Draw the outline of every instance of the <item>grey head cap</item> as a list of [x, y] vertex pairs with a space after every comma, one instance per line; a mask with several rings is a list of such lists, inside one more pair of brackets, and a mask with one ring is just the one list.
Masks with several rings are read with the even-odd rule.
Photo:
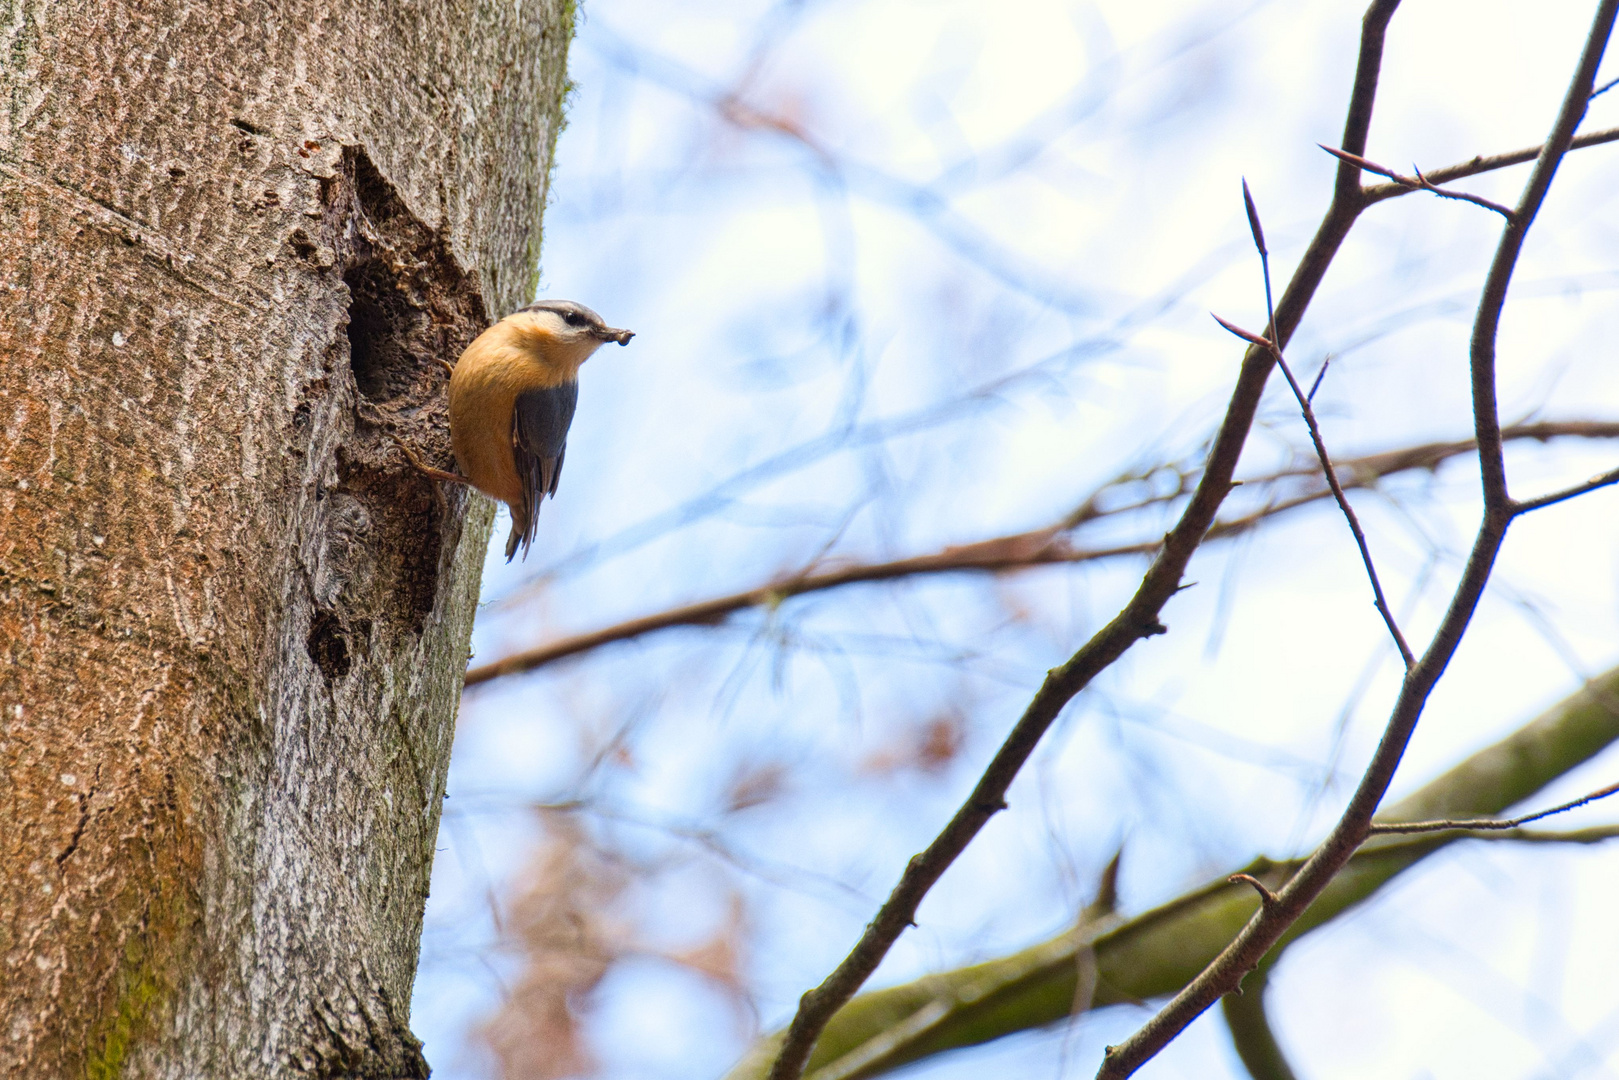
[[586, 331], [603, 341], [615, 341], [622, 346], [627, 344], [634, 335], [632, 331], [607, 326], [601, 316], [589, 308], [574, 301], [560, 300], [542, 300], [521, 308], [522, 312], [547, 311], [558, 315], [570, 326]]

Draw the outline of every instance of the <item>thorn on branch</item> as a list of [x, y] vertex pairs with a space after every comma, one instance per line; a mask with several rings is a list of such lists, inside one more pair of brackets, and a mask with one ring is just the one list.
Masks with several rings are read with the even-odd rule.
[[1261, 898], [1262, 906], [1267, 910], [1279, 902], [1279, 897], [1257, 878], [1247, 873], [1237, 873], [1229, 876], [1227, 880], [1233, 884], [1248, 884], [1256, 890]]
[[1248, 967], [1226, 993], [1225, 996], [1232, 997], [1241, 997], [1245, 996], [1245, 991], [1242, 984], [1246, 977], [1258, 970], [1258, 964], [1253, 964]]
[[[1270, 340], [1258, 339], [1271, 353], [1299, 405], [1327, 483], [1345, 518], [1355, 539], [1372, 587], [1376, 606], [1398, 648], [1408, 671], [1417, 663], [1387, 605], [1364, 534], [1341, 486], [1323, 441], [1310, 399], [1298, 382], [1284, 357], [1278, 340], [1267, 257], [1261, 252]], [[1229, 330], [1243, 336], [1248, 334], [1215, 316]], [[1355, 155], [1346, 155], [1359, 161]]]
[[1514, 212], [1509, 208], [1479, 196], [1443, 188], [1431, 182], [1413, 165], [1414, 176], [1404, 176], [1387, 167], [1346, 151], [1319, 144], [1320, 148], [1337, 158], [1364, 170], [1385, 177], [1407, 189], [1428, 191], [1440, 197], [1468, 202], [1500, 214], [1509, 222], [1514, 221]]
[[1227, 331], [1252, 344], [1273, 351], [1275, 347], [1269, 339], [1246, 330], [1230, 322], [1211, 312], [1211, 316]]
[[1318, 143], [1319, 147], [1331, 155], [1358, 168], [1399, 181], [1399, 177], [1389, 169], [1371, 162], [1361, 156], [1339, 149]]
[[1329, 355], [1324, 359], [1321, 367], [1306, 397], [1306, 404], [1313, 404], [1313, 399], [1322, 384], [1331, 362], [1331, 356]]
[[1116, 909], [1118, 899], [1117, 884], [1122, 858], [1122, 845], [1115, 853], [1103, 869], [1099, 879], [1096, 897], [1089, 909], [1098, 917], [1113, 913]]

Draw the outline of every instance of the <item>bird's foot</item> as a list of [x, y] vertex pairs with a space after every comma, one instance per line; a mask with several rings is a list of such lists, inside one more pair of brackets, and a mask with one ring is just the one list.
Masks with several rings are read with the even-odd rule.
[[[454, 473], [432, 467], [423, 462], [403, 439], [395, 432], [389, 429], [384, 429], [388, 435], [395, 443], [413, 469], [432, 480], [467, 485], [471, 483], [467, 478]], [[442, 492], [436, 484], [432, 487], [433, 497], [441, 515], [448, 516], [448, 505]]]

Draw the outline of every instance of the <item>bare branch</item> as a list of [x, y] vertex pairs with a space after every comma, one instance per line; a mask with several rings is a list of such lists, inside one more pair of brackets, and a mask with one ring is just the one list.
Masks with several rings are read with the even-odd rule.
[[1496, 394], [1495, 349], [1500, 316], [1523, 243], [1589, 103], [1592, 85], [1612, 28], [1615, 10], [1610, 0], [1602, 1], [1570, 89], [1516, 209], [1508, 222], [1486, 279], [1470, 343], [1475, 432], [1478, 442], [1487, 520], [1497, 520], [1503, 532], [1512, 512], [1503, 457]]
[[[1550, 134], [1518, 204], [1506, 226], [1483, 290], [1471, 348], [1473, 405], [1486, 504], [1475, 542], [1450, 606], [1422, 659], [1406, 676], [1380, 744], [1337, 825], [1296, 876], [1279, 891], [1277, 904], [1263, 906], [1225, 950], [1144, 1027], [1119, 1046], [1110, 1048], [1097, 1077], [1122, 1078], [1132, 1074], [1260, 963], [1263, 957], [1327, 886], [1369, 834], [1372, 818], [1395, 773], [1429, 696], [1459, 645], [1486, 584], [1511, 520], [1512, 505], [1507, 491], [1495, 391], [1495, 336], [1501, 309], [1522, 244], [1584, 112], [1619, 5], [1619, 0], [1601, 0], [1578, 66]], [[1366, 19], [1380, 14], [1385, 22], [1396, 4], [1374, 5]], [[1364, 142], [1344, 140], [1351, 153], [1360, 153]]]
[[[1007, 789], [1051, 723], [1079, 691], [1138, 641], [1166, 631], [1158, 615], [1180, 588], [1186, 565], [1203, 540], [1227, 494], [1274, 361], [1271, 351], [1254, 345], [1247, 350], [1231, 400], [1198, 487], [1128, 605], [1062, 666], [1053, 669], [986, 769], [970, 796], [927, 850], [912, 858], [899, 882], [850, 953], [821, 985], [803, 996], [771, 1071], [771, 1080], [797, 1080], [826, 1022], [853, 995], [913, 919], [920, 900], [993, 815], [1004, 808]], [[1282, 346], [1297, 325], [1363, 205], [1357, 171], [1345, 163], [1338, 173], [1332, 203], [1279, 304], [1272, 337]], [[1363, 152], [1377, 85], [1384, 30], [1398, 0], [1376, 0], [1367, 16], [1343, 143], [1353, 152]]]
[[[1386, 599], [1361, 525], [1343, 490], [1325, 445], [1311, 402], [1320, 380], [1307, 395], [1294, 376], [1279, 346], [1272, 341], [1265, 343], [1272, 349], [1275, 359], [1299, 405], [1324, 475], [1335, 499], [1351, 530], [1374, 594], [1374, 604], [1396, 645], [1408, 671], [1415, 663], [1415, 658]], [[1245, 206], [1262, 264], [1269, 327], [1274, 328], [1274, 312], [1271, 306], [1271, 285], [1268, 262], [1257, 210], [1245, 180], [1243, 188]]]

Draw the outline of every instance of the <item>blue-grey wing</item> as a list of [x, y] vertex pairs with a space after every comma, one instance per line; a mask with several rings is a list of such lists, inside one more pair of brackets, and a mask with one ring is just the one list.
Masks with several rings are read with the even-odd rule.
[[509, 562], [521, 543], [525, 556], [534, 536], [540, 501], [546, 495], [555, 495], [565, 454], [566, 437], [576, 408], [578, 388], [576, 380], [553, 387], [525, 391], [516, 398], [512, 424], [512, 438], [517, 471], [523, 494], [522, 505], [514, 509], [511, 535], [507, 541], [506, 556]]

